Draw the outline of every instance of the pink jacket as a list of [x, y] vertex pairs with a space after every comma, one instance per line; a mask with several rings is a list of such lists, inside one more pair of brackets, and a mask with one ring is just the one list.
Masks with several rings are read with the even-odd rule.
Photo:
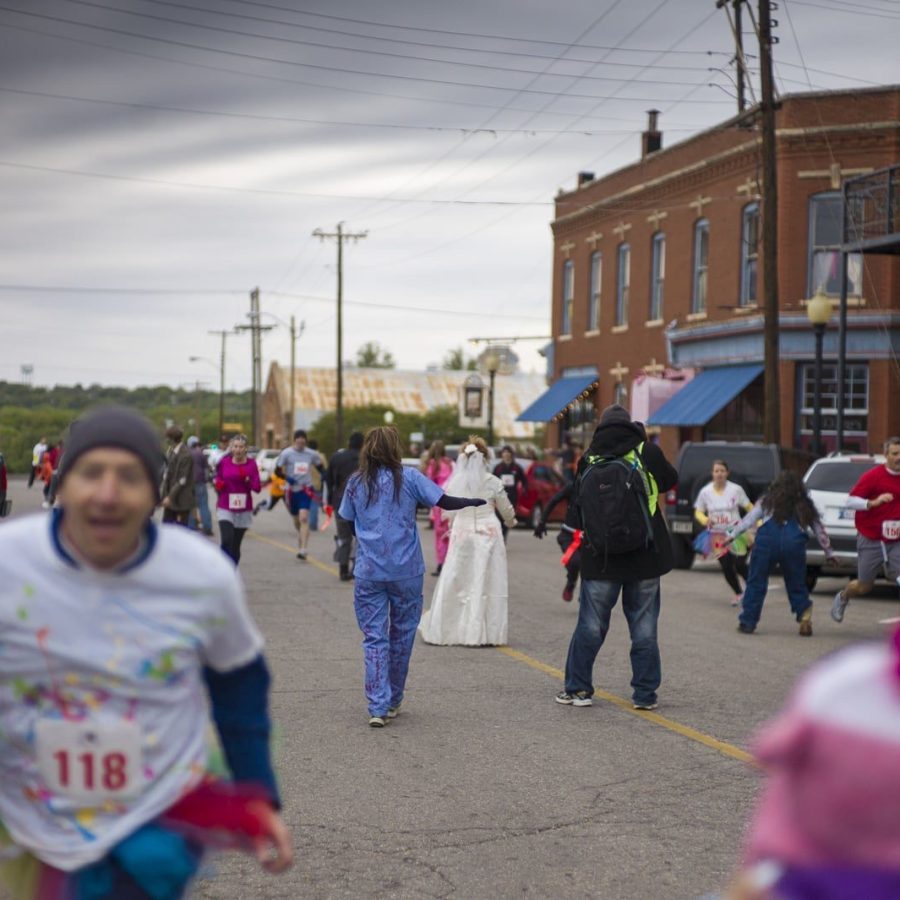
[[253, 508], [251, 491], [258, 493], [261, 489], [259, 473], [256, 463], [251, 459], [240, 465], [236, 464], [230, 455], [226, 455], [220, 461], [216, 470], [215, 486], [218, 493], [217, 508], [239, 512], [250, 512]]

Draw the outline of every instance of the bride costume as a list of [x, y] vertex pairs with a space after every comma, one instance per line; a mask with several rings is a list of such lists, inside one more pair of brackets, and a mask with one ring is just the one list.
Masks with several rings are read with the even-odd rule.
[[419, 630], [425, 642], [432, 644], [477, 646], [506, 644], [508, 620], [507, 608], [508, 590], [506, 550], [499, 521], [495, 513], [498, 509], [509, 528], [515, 525], [515, 513], [500, 479], [488, 472], [484, 455], [471, 443], [464, 447], [444, 488], [450, 495], [485, 499], [486, 505], [461, 510], [454, 513], [447, 556], [433, 595], [430, 609], [423, 615]]

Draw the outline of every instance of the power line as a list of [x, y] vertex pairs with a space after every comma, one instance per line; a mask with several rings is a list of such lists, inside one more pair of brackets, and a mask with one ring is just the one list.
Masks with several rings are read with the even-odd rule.
[[[228, 50], [185, 41], [143, 34], [113, 27], [82, 22], [70, 19], [0, 6], [1, 11], [30, 17], [153, 42], [258, 62], [266, 62], [298, 68], [355, 75], [359, 75], [365, 78], [382, 78], [419, 83], [437, 84], [444, 86], [543, 95], [555, 95], [553, 91], [533, 89], [521, 89], [491, 84], [483, 84], [405, 75], [364, 71], [289, 60], [233, 50]], [[608, 99], [602, 96], [587, 94], [565, 94], [569, 98], [595, 100]], [[657, 102], [658, 98], [631, 97], [622, 99], [639, 102]], [[172, 20], [176, 24], [182, 24]]]
[[821, 3], [811, 2], [808, 0], [792, 0], [796, 5], [807, 6], [827, 10], [833, 12], [840, 12], [856, 16], [872, 17], [893, 20], [900, 20], [900, 16], [891, 14], [888, 10], [873, 11], [875, 8], [853, 3], [845, 3], [845, 5], [825, 5]]

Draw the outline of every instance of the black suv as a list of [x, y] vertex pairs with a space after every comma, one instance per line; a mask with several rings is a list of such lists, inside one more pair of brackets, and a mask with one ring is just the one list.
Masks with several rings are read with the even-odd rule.
[[816, 457], [807, 452], [775, 445], [745, 442], [710, 441], [706, 442], [687, 442], [682, 446], [677, 459], [678, 483], [666, 495], [666, 516], [671, 534], [676, 568], [689, 569], [694, 561], [693, 538], [702, 529], [694, 518], [694, 506], [700, 490], [710, 482], [713, 462], [717, 459], [725, 460], [730, 470], [729, 479], [743, 487], [751, 501], [755, 502], [776, 476], [786, 469], [794, 470], [801, 478]]

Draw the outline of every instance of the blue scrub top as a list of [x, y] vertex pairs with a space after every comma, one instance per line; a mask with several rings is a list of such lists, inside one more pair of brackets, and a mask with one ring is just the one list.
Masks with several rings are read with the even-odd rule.
[[387, 469], [382, 469], [377, 476], [377, 492], [367, 505], [367, 487], [358, 473], [349, 478], [338, 513], [342, 519], [354, 521], [358, 547], [354, 570], [355, 577], [375, 581], [396, 581], [424, 575], [425, 565], [415, 519], [417, 504], [433, 507], [443, 495], [443, 490], [417, 470], [404, 467], [399, 498], [395, 501], [393, 474]]

